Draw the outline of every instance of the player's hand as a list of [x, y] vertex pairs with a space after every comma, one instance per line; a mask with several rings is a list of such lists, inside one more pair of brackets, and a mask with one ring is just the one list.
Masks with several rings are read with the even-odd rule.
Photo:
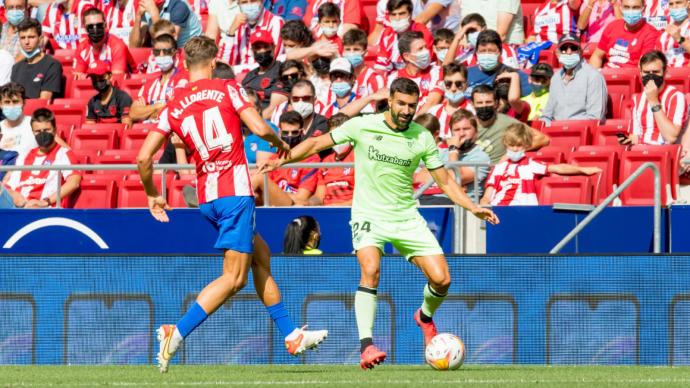
[[582, 174], [587, 175], [592, 175], [603, 172], [602, 171], [602, 169], [598, 167], [581, 167], [581, 170]]
[[169, 222], [169, 219], [167, 215], [166, 210], [171, 210], [171, 207], [168, 205], [163, 197], [159, 195], [160, 196], [147, 196], [148, 200], [149, 209], [152, 215], [157, 221], [165, 223]]
[[277, 169], [282, 165], [282, 160], [280, 159], [270, 159], [260, 164], [259, 163], [257, 173], [260, 174], [268, 173]]
[[647, 98], [648, 102], [652, 105], [654, 105], [659, 104], [659, 100], [658, 96], [659, 94], [659, 90], [653, 80], [649, 80], [644, 86], [644, 92]]
[[475, 217], [484, 220], [492, 224], [492, 225], [496, 225], [500, 223], [499, 219], [493, 211], [489, 209], [480, 207], [476, 207], [470, 210]]
[[284, 159], [288, 158], [290, 153], [290, 147], [286, 142], [281, 139], [279, 144], [273, 145], [278, 149], [277, 153], [278, 157]]

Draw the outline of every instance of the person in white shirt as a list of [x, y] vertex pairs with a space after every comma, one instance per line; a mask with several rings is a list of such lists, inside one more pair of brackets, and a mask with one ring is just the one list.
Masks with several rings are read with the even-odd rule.
[[0, 122], [0, 133], [2, 136], [0, 139], [0, 149], [18, 152], [20, 155], [29, 151], [29, 150], [38, 146], [31, 129], [30, 121], [30, 117], [23, 115], [25, 89], [17, 83], [10, 83], [0, 87], [0, 105], [5, 119]]

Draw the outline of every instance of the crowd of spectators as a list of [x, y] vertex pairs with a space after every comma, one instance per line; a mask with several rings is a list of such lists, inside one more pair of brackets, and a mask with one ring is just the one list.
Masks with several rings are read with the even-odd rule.
[[[90, 82], [94, 90], [87, 102], [83, 123], [156, 124], [158, 115], [177, 90], [188, 83], [183, 47], [189, 38], [203, 34], [216, 40], [220, 49], [214, 77], [239, 79], [265, 120], [292, 146], [307, 138], [328, 132], [351, 117], [386, 110], [390, 82], [401, 76], [415, 81], [421, 92], [416, 119], [434, 134], [444, 160], [486, 163], [496, 166], [490, 175], [488, 166], [454, 169], [467, 192], [486, 199], [501, 191], [496, 169], [511, 163], [509, 133], [525, 151], [535, 151], [551, 143], [540, 127], [565, 120], [605, 120], [611, 113], [605, 71], [637, 69], [641, 92], [627, 97], [630, 102], [630, 121], [618, 138], [621, 145], [652, 145], [681, 144], [684, 156], [690, 148], [685, 91], [665, 82], [668, 69], [690, 66], [690, 24], [688, 0], [653, 1], [635, 0], [546, 0], [524, 13], [524, 4], [517, 0], [377, 0], [374, 14], [367, 16], [368, 3], [355, 0], [210, 0], [69, 0], [65, 1], [6, 0], [0, 8], [0, 96], [0, 163], [27, 164], [56, 153], [69, 162], [69, 143], [54, 130], [55, 151], [37, 142], [45, 122], [56, 123], [50, 110], [25, 111], [26, 99], [56, 100], [70, 96], [70, 81]], [[344, 205], [351, 204], [354, 172], [351, 168], [287, 169], [272, 172], [267, 186], [260, 175], [252, 183], [260, 199], [267, 192], [272, 205]], [[29, 199], [39, 189], [23, 190], [14, 173], [4, 177], [4, 193], [15, 193], [14, 206], [53, 205], [50, 195]], [[272, 147], [246, 130], [245, 149], [250, 164], [276, 157]], [[340, 146], [309, 161], [352, 162], [351, 146]], [[164, 161], [186, 163], [189, 156], [174, 138], [166, 150]], [[420, 203], [449, 203], [432, 184], [420, 199]], [[123, 89], [120, 82], [128, 78], [143, 80], [137, 94]], [[551, 172], [559, 167], [533, 167], [536, 162], [524, 157], [525, 171]], [[421, 167], [414, 181], [421, 187], [429, 180], [429, 174]], [[151, 49], [145, 61], [132, 54], [142, 47]], [[62, 173], [67, 194], [76, 180]], [[72, 63], [55, 59], [71, 49]], [[60, 178], [53, 173], [47, 180]]]

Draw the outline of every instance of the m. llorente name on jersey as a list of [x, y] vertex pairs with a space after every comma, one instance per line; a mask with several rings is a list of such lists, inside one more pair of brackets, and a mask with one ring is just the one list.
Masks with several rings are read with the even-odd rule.
[[176, 108], [171, 114], [173, 118], [178, 119], [182, 113], [183, 114], [185, 109], [194, 103], [199, 101], [206, 100], [215, 100], [218, 104], [222, 102], [225, 94], [222, 91], [209, 89], [206, 89], [187, 96], [180, 102], [180, 108]]
[[393, 164], [398, 165], [405, 167], [409, 167], [412, 162], [410, 159], [401, 159], [396, 156], [392, 156], [381, 153], [380, 151], [373, 146], [369, 146], [368, 151], [368, 158], [371, 160], [380, 161]]

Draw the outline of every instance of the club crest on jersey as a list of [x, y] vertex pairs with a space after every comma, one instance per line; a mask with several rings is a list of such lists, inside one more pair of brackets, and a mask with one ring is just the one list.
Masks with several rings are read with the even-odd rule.
[[350, 167], [346, 168], [343, 170], [343, 174], [346, 175], [350, 175], [350, 174], [352, 170], [352, 168], [348, 168]]
[[297, 178], [298, 174], [299, 174], [299, 170], [295, 169], [292, 169], [290, 172], [291, 176], [293, 179]]
[[44, 77], [44, 74], [42, 73], [38, 73], [34, 79], [33, 78], [33, 82], [37, 83], [42, 81]]

